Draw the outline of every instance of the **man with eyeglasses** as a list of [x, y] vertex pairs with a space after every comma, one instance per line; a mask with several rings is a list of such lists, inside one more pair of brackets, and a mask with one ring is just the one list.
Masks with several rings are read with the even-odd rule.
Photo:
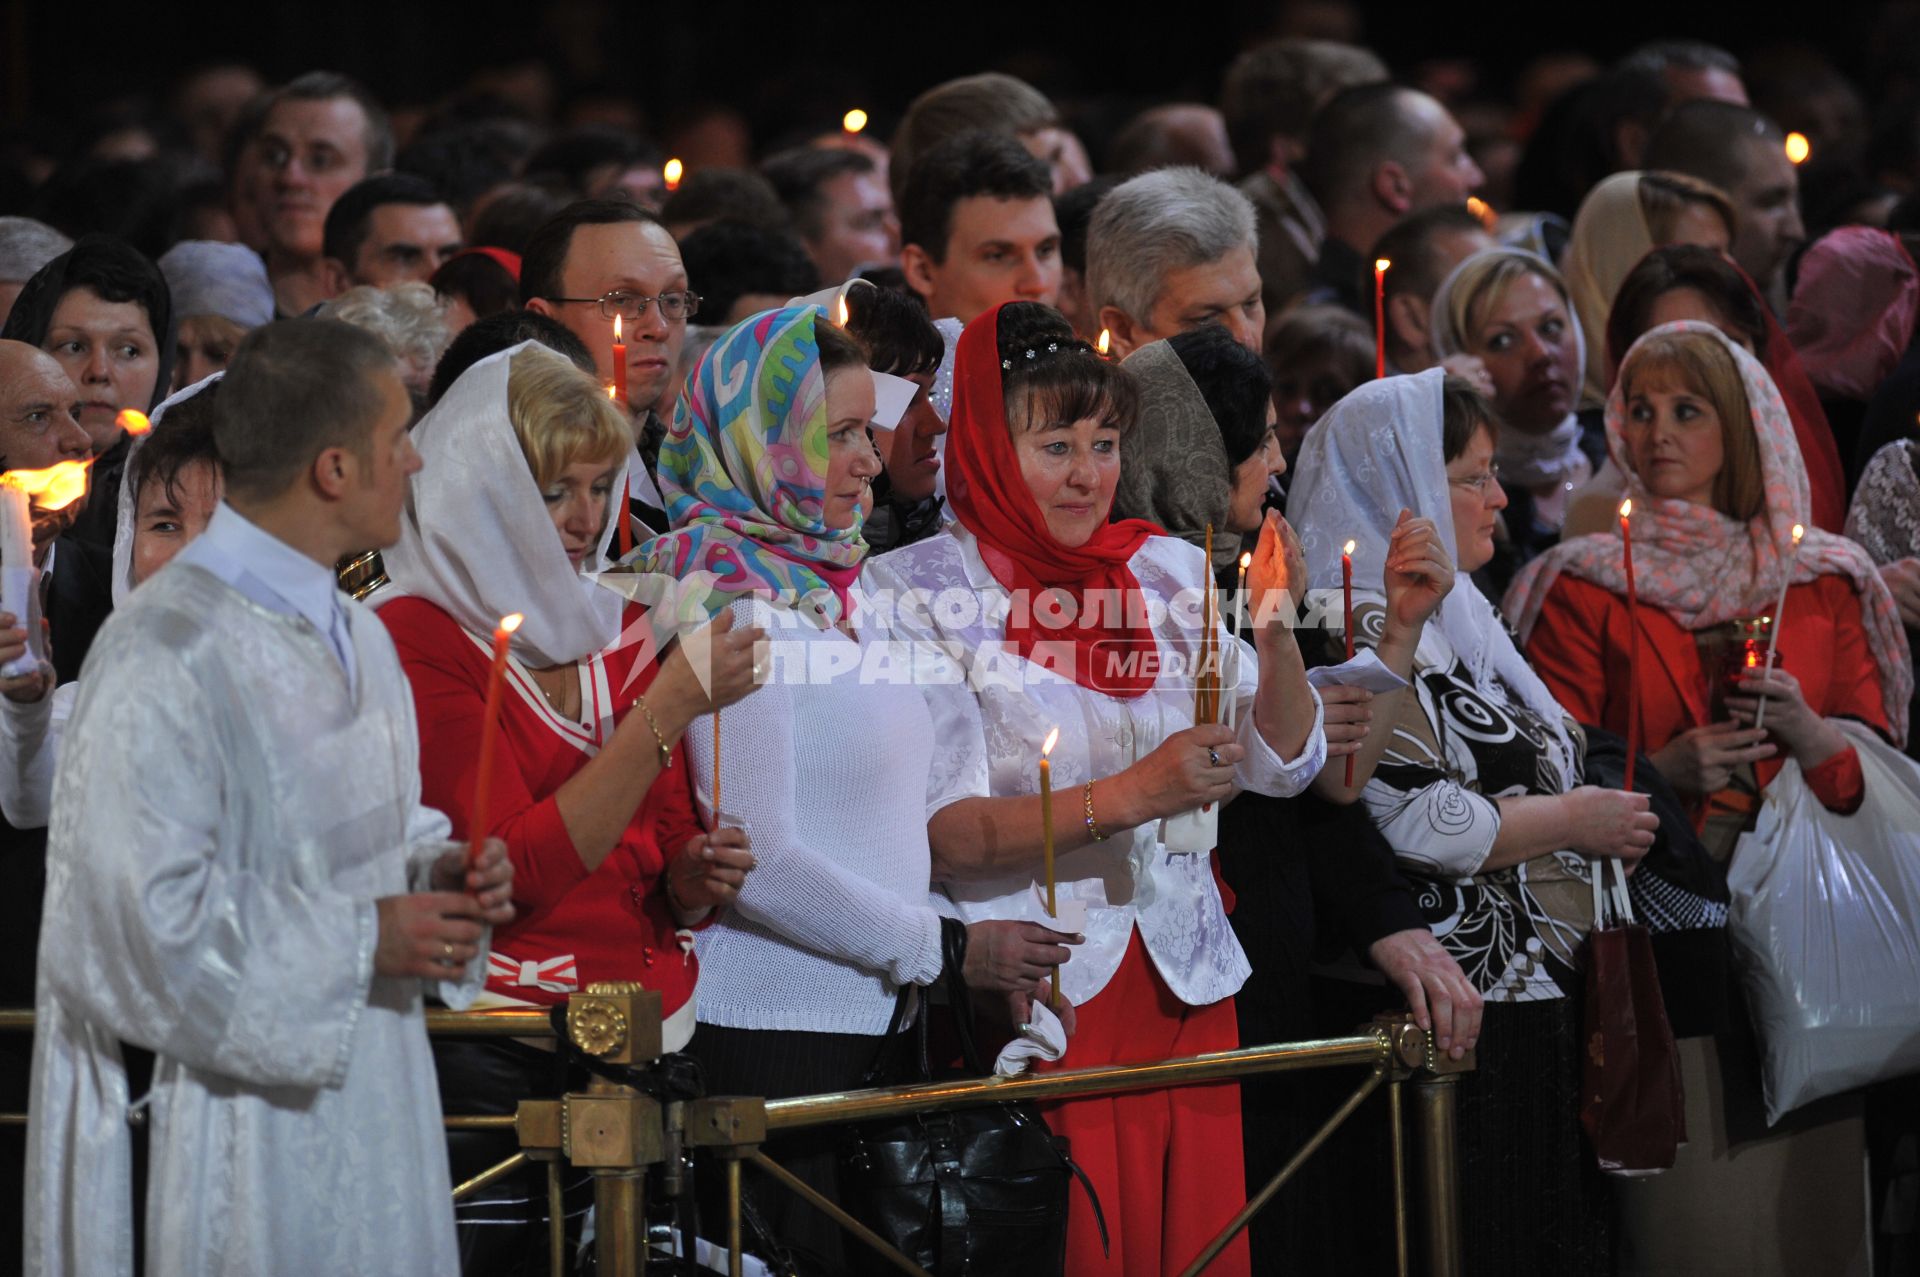
[[519, 295], [524, 309], [552, 317], [580, 338], [594, 357], [597, 374], [605, 385], [613, 385], [614, 319], [620, 317], [625, 351], [627, 399], [634, 418], [636, 440], [646, 479], [633, 475], [634, 513], [649, 527], [663, 531], [667, 525], [652, 494], [658, 450], [678, 387], [672, 384], [689, 320], [698, 312], [699, 297], [691, 291], [678, 245], [652, 214], [624, 200], [582, 200], [566, 207], [536, 230], [523, 253]]

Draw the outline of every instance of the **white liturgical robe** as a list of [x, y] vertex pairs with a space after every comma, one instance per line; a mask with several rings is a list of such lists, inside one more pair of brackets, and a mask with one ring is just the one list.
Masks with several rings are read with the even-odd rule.
[[[376, 898], [427, 888], [432, 860], [448, 848], [446, 819], [421, 806], [413, 700], [386, 630], [366, 608], [344, 604], [353, 675], [350, 681], [336, 644], [299, 613], [249, 598], [187, 555], [135, 592], [99, 634], [88, 662], [55, 780], [39, 973], [28, 1174], [26, 1270], [38, 1274], [132, 1274], [129, 1106], [119, 1039], [154, 1050], [146, 1271], [159, 1277], [458, 1273], [445, 1137], [424, 1021], [422, 982], [375, 976]], [[450, 1005], [470, 1002], [486, 966], [485, 945], [460, 986], [437, 986]]]

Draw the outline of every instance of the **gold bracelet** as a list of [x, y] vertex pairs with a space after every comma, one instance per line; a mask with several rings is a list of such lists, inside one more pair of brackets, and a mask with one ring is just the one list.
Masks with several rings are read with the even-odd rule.
[[1084, 796], [1085, 826], [1093, 842], [1107, 841], [1108, 835], [1100, 831], [1095, 819], [1093, 807], [1093, 783], [1090, 779], [1085, 785]]
[[670, 748], [666, 742], [654, 716], [644, 700], [644, 695], [637, 695], [634, 705], [641, 713], [655, 738], [659, 750], [662, 770], [670, 769], [672, 762], [672, 756]]

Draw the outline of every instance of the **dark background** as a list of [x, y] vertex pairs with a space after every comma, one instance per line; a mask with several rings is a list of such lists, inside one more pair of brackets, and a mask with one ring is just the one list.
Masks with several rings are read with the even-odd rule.
[[316, 66], [352, 73], [394, 106], [426, 104], [460, 88], [475, 70], [540, 59], [556, 71], [561, 105], [581, 94], [624, 97], [639, 103], [655, 133], [702, 106], [725, 104], [745, 113], [763, 147], [785, 134], [834, 123], [849, 105], [869, 108], [882, 137], [914, 93], [951, 76], [992, 68], [1022, 74], [1065, 104], [1101, 99], [1114, 109], [1159, 98], [1215, 99], [1221, 71], [1238, 49], [1285, 26], [1357, 19], [1359, 39], [1382, 55], [1401, 78], [1416, 78], [1426, 63], [1463, 59], [1478, 98], [1504, 99], [1518, 70], [1539, 54], [1576, 49], [1604, 62], [1655, 36], [1693, 36], [1745, 52], [1788, 41], [1819, 47], [1875, 101], [1885, 67], [1920, 46], [1920, 4], [1483, 3], [1288, 5], [1231, 0], [1151, 6], [1064, 0], [966, 6], [817, 0], [801, 5], [745, 4], [711, 0], [483, 0], [461, 4], [332, 0], [138, 4], [2, 0], [6, 121], [55, 125], [103, 100], [136, 93], [159, 100], [180, 72], [213, 61], [243, 60], [275, 82]]

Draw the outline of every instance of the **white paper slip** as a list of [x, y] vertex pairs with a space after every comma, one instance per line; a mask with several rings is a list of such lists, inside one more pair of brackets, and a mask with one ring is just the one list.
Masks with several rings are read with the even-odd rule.
[[1317, 689], [1332, 686], [1346, 686], [1358, 688], [1378, 694], [1398, 690], [1409, 686], [1408, 682], [1386, 667], [1379, 659], [1375, 650], [1363, 649], [1351, 659], [1339, 665], [1317, 667], [1307, 670], [1308, 682]]
[[[1087, 904], [1084, 900], [1060, 897], [1056, 889], [1057, 914], [1044, 924], [1053, 930], [1069, 934], [1083, 934], [1086, 926]], [[1035, 882], [1032, 887], [1033, 896], [1037, 909], [1043, 918], [1047, 917], [1045, 888], [1043, 884]]]

